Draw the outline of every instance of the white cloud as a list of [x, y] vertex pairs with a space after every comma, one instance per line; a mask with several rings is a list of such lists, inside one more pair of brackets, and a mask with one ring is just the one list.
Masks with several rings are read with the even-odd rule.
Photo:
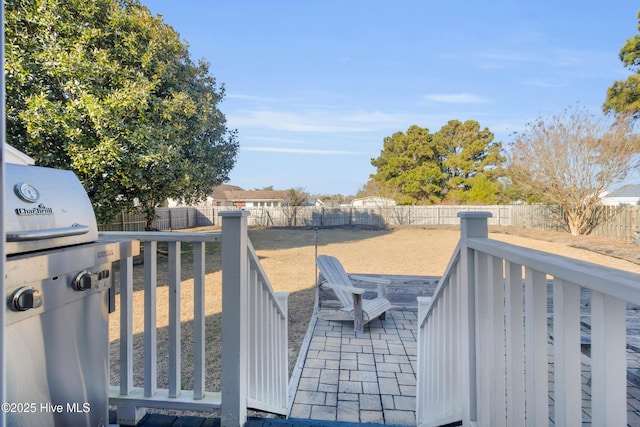
[[567, 87], [569, 83], [565, 82], [554, 82], [546, 80], [540, 79], [530, 79], [522, 82], [523, 85], [545, 88], [554, 88]]
[[454, 94], [430, 94], [425, 96], [426, 99], [432, 101], [440, 103], [453, 104], [476, 104], [489, 103], [490, 101], [489, 99], [476, 95], [469, 93], [456, 93]]
[[320, 110], [283, 111], [260, 109], [262, 110], [240, 110], [226, 113], [230, 128], [249, 128], [293, 132], [324, 133], [363, 133], [391, 128], [403, 128], [413, 123], [416, 119], [403, 114], [385, 113], [377, 111], [369, 112], [324, 109]]
[[252, 95], [248, 95], [239, 93], [226, 93], [225, 98], [229, 99], [245, 101], [250, 101], [258, 103], [271, 103], [282, 102], [282, 99], [270, 97]]
[[535, 52], [507, 51], [491, 51], [475, 52], [472, 56], [476, 58], [476, 65], [482, 68], [494, 69], [498, 69], [511, 67], [517, 64], [537, 64], [544, 65], [548, 67], [569, 68], [579, 68], [584, 66], [584, 64], [591, 64], [607, 59], [609, 55], [599, 51], [576, 50], [557, 48], [548, 50]]
[[242, 151], [259, 152], [287, 153], [296, 154], [326, 155], [363, 155], [367, 153], [353, 151], [343, 150], [315, 149], [301, 149], [297, 148], [275, 147], [264, 147], [248, 146], [250, 147], [241, 146], [240, 148]]
[[243, 135], [242, 141], [250, 140], [264, 142], [268, 142], [281, 144], [298, 145], [303, 145], [308, 143], [304, 141], [299, 139], [291, 139], [276, 137], [267, 136], [259, 135], [251, 135], [245, 136]]
[[524, 54], [521, 52], [480, 52], [475, 54], [475, 56], [480, 58], [504, 62], [535, 62], [538, 60], [535, 56], [528, 54]]
[[342, 120], [338, 121], [338, 117], [334, 117], [326, 112], [314, 111], [304, 113], [268, 110], [245, 110], [236, 112], [232, 115], [229, 113], [226, 114], [231, 126], [241, 128], [245, 127], [267, 129], [292, 132], [359, 132], [367, 130], [354, 123], [346, 123]]

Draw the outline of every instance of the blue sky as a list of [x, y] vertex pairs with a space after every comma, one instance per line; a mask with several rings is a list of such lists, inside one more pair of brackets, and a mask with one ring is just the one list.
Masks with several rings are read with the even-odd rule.
[[141, 0], [155, 14], [161, 14], [189, 45], [192, 57], [210, 62], [212, 75], [225, 86], [226, 96], [220, 108], [227, 118], [229, 127], [238, 130], [240, 153], [229, 183], [249, 189], [270, 186], [280, 190], [299, 186], [310, 193], [354, 195], [376, 169], [369, 162], [380, 154], [384, 138], [415, 124], [434, 132], [450, 120], [475, 120], [492, 131], [505, 145], [532, 119], [559, 114], [566, 108], [578, 104], [599, 113], [609, 85], [630, 75], [617, 57], [624, 42], [637, 33], [637, 14], [640, 7], [632, 0], [500, 0], [496, 1], [360, 0], [215, 0]]

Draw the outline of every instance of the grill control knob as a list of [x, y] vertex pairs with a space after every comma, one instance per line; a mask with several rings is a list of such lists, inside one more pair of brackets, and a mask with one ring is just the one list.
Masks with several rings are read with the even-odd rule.
[[25, 311], [30, 309], [35, 308], [41, 307], [43, 303], [42, 298], [40, 291], [29, 286], [25, 286], [18, 289], [14, 292], [10, 298], [10, 306], [13, 310], [18, 311]]
[[98, 280], [98, 275], [92, 273], [88, 271], [82, 271], [76, 275], [72, 282], [72, 286], [75, 290], [82, 291], [88, 290], [93, 288], [97, 286]]

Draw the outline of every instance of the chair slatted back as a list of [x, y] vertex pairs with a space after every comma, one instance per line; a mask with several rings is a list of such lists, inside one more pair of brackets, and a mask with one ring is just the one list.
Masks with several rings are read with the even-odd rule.
[[[317, 259], [317, 264], [319, 269], [326, 281], [330, 283], [352, 287], [353, 286], [349, 277], [342, 265], [335, 257], [326, 255], [320, 255]], [[349, 292], [332, 289], [336, 295], [343, 307], [353, 306], [353, 295]]]

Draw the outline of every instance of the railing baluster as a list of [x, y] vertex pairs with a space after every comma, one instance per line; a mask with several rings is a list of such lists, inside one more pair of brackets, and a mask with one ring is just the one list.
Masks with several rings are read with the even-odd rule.
[[444, 315], [444, 341], [443, 346], [445, 357], [445, 365], [444, 369], [445, 379], [444, 389], [441, 391], [445, 400], [445, 407], [448, 412], [453, 409], [451, 403], [455, 394], [454, 385], [455, 383], [453, 377], [457, 368], [455, 365], [455, 360], [453, 356], [454, 352], [452, 345], [455, 334], [454, 328], [453, 309], [454, 303], [453, 290], [449, 287], [443, 295]]
[[461, 412], [460, 404], [460, 399], [455, 398], [459, 395], [461, 389], [460, 382], [460, 369], [461, 359], [459, 355], [458, 338], [460, 336], [459, 303], [459, 297], [460, 287], [456, 280], [457, 276], [455, 270], [452, 275], [449, 296], [451, 311], [449, 318], [451, 325], [450, 352], [449, 354], [451, 370], [451, 383], [449, 393], [450, 402], [449, 413], [457, 413]]
[[[428, 333], [429, 339], [427, 343], [429, 346], [428, 350], [431, 361], [429, 370], [430, 376], [429, 375], [430, 391], [430, 410], [434, 411], [436, 414], [440, 415], [442, 406], [438, 400], [439, 394], [437, 377], [438, 379], [438, 365], [439, 361], [437, 357], [438, 352], [437, 349], [437, 327], [438, 323], [437, 318], [439, 308], [437, 306], [432, 309], [431, 316], [427, 325], [428, 327]], [[439, 300], [437, 304], [441, 303]]]
[[272, 345], [272, 350], [270, 356], [270, 365], [272, 368], [270, 371], [270, 381], [272, 392], [272, 396], [277, 396], [278, 391], [277, 389], [277, 385], [275, 380], [277, 372], [276, 352], [279, 352], [280, 350], [277, 339], [278, 333], [276, 328], [278, 324], [276, 319], [277, 315], [276, 308], [276, 301], [272, 299], [270, 305], [269, 303], [269, 308], [271, 320], [270, 329], [273, 337], [271, 347]]
[[204, 305], [205, 299], [205, 242], [193, 242], [194, 272], [194, 373], [194, 399], [199, 400], [203, 399], [205, 391], [205, 309]]
[[440, 388], [439, 380], [440, 376], [440, 372], [438, 369], [440, 365], [438, 342], [439, 335], [438, 334], [438, 327], [440, 323], [439, 314], [440, 306], [435, 306], [431, 312], [431, 316], [429, 320], [431, 325], [430, 337], [431, 337], [430, 343], [431, 347], [431, 356], [433, 360], [433, 369], [431, 369], [431, 376], [430, 381], [433, 381], [434, 393], [432, 396], [432, 408], [440, 408], [442, 407], [440, 394], [434, 392]]
[[120, 395], [128, 395], [133, 388], [133, 301], [132, 303], [133, 295], [133, 257], [129, 257], [120, 260], [120, 354]]
[[582, 422], [581, 362], [580, 339], [580, 290], [578, 286], [555, 278], [553, 285], [553, 302], [554, 336], [553, 345], [555, 366], [554, 375], [555, 417], [556, 423], [565, 426], [580, 426]]
[[525, 337], [526, 369], [525, 380], [526, 390], [527, 426], [536, 426], [542, 420], [547, 420], [549, 416], [548, 409], [548, 360], [547, 325], [547, 295], [546, 274], [526, 267], [525, 276]]
[[263, 358], [265, 362], [265, 370], [263, 373], [263, 381], [264, 391], [263, 396], [273, 396], [270, 378], [273, 370], [271, 358], [272, 353], [273, 337], [268, 333], [271, 330], [270, 323], [271, 312], [268, 300], [262, 288], [262, 284], [258, 282], [260, 296], [264, 305], [264, 323], [261, 325], [262, 329], [262, 334], [264, 339]]
[[479, 425], [490, 425], [491, 394], [490, 391], [493, 380], [491, 376], [495, 373], [490, 368], [491, 359], [497, 356], [490, 353], [492, 345], [491, 329], [489, 325], [489, 303], [490, 283], [489, 258], [485, 253], [474, 252], [475, 280], [476, 288], [475, 295], [476, 317], [476, 337], [482, 337], [476, 340], [476, 355], [477, 412], [477, 421]]
[[261, 374], [259, 366], [260, 355], [259, 352], [259, 342], [260, 332], [258, 328], [259, 324], [257, 313], [259, 309], [258, 292], [256, 284], [257, 278], [257, 272], [251, 268], [249, 275], [249, 309], [250, 341], [248, 358], [249, 376], [249, 390], [257, 390], [258, 379]]
[[522, 266], [508, 261], [505, 266], [506, 298], [505, 324], [506, 328], [506, 372], [507, 378], [506, 385], [507, 389], [506, 396], [507, 400], [506, 407], [506, 425], [523, 425], [525, 418], [525, 375], [524, 352], [523, 289]]
[[259, 306], [260, 321], [258, 325], [258, 329], [260, 336], [260, 343], [257, 350], [261, 361], [260, 376], [260, 382], [257, 396], [261, 399], [269, 395], [268, 385], [269, 381], [268, 377], [270, 368], [268, 357], [270, 352], [269, 345], [270, 340], [268, 334], [267, 318], [268, 314], [267, 301], [265, 300], [265, 296], [260, 284], [258, 275], [256, 273], [256, 293], [259, 299]]
[[593, 291], [591, 301], [591, 330], [592, 420], [593, 425], [601, 425], [611, 427], [627, 425], [626, 388], [626, 303], [618, 299]]
[[476, 270], [476, 296], [477, 334], [479, 338], [476, 342], [477, 365], [478, 423], [482, 425], [500, 426], [505, 424], [505, 392], [504, 385], [505, 381], [504, 344], [504, 333], [502, 267], [502, 260], [477, 251], [475, 260]]
[[[435, 329], [434, 333], [435, 339], [434, 347], [436, 351], [436, 357], [435, 359], [438, 366], [443, 366], [446, 355], [444, 353], [442, 344], [443, 342], [443, 329], [444, 321], [443, 316], [445, 315], [443, 304], [439, 304], [436, 308], [435, 319], [434, 325]], [[436, 385], [438, 390], [442, 390], [444, 385], [444, 370], [441, 369], [436, 370], [437, 380]], [[438, 407], [444, 407], [444, 397], [442, 393], [438, 393], [436, 400]]]
[[[428, 356], [430, 360], [429, 375], [429, 381], [432, 390], [437, 390], [438, 386], [438, 372], [436, 368], [438, 361], [437, 337], [438, 312], [438, 308], [436, 305], [435, 307], [431, 307], [427, 325], [427, 337], [428, 335], [427, 348]], [[435, 408], [439, 407], [438, 395], [430, 392], [430, 407], [432, 411]]]
[[424, 397], [419, 400], [425, 406], [418, 405], [418, 411], [424, 409], [423, 413], [426, 415], [433, 410], [433, 404], [435, 395], [433, 391], [436, 387], [433, 375], [435, 371], [432, 367], [435, 365], [433, 345], [434, 340], [432, 334], [433, 321], [430, 321], [423, 325], [424, 331], [424, 343], [422, 344], [423, 352], [425, 359], [423, 362], [425, 368], [423, 377], [426, 381], [419, 387], [424, 390]]
[[169, 385], [169, 397], [175, 398], [179, 396], [181, 391], [181, 328], [180, 301], [181, 285], [180, 287], [181, 271], [180, 242], [169, 242], [169, 249], [168, 253], [169, 263], [169, 362], [169, 371], [168, 375]]
[[157, 308], [156, 299], [157, 277], [157, 241], [144, 242], [144, 360], [144, 393], [145, 397], [150, 397], [155, 395], [157, 388], [157, 327], [156, 316]]
[[491, 359], [491, 370], [494, 374], [490, 387], [491, 405], [490, 421], [492, 426], [498, 427], [506, 425], [506, 382], [505, 373], [506, 369], [505, 354], [504, 297], [503, 259], [491, 256], [488, 265], [490, 286], [488, 295], [489, 329], [491, 330], [492, 348], [489, 348], [489, 353], [493, 355]]
[[259, 323], [257, 326], [260, 332], [260, 343], [258, 347], [260, 363], [260, 375], [259, 386], [257, 390], [260, 398], [267, 395], [265, 375], [267, 375], [268, 365], [266, 358], [266, 354], [269, 352], [267, 347], [268, 341], [265, 335], [266, 323], [266, 309], [263, 294], [260, 289], [256, 293], [259, 299], [259, 311], [258, 309]]

